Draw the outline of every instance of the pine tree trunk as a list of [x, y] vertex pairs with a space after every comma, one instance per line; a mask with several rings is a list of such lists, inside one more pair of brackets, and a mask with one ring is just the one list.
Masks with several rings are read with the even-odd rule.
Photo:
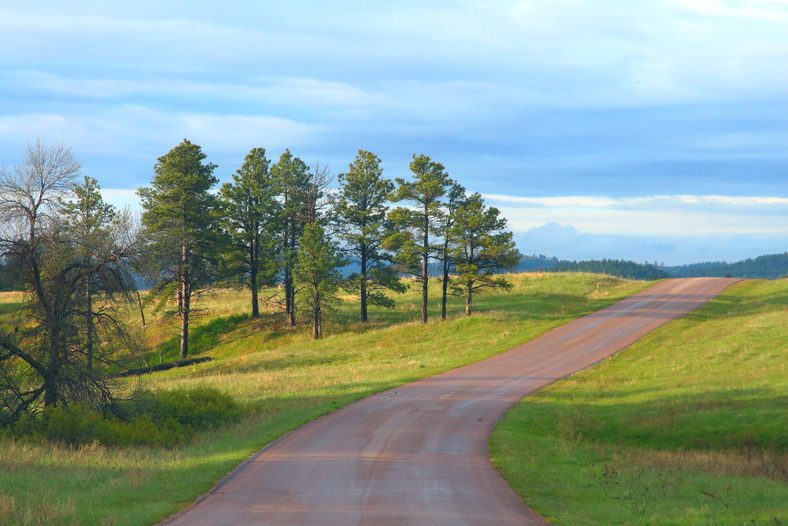
[[426, 254], [422, 258], [422, 271], [423, 275], [422, 286], [422, 296], [421, 315], [421, 319], [422, 323], [427, 323], [428, 319], [428, 274], [427, 276], [428, 268], [428, 258]]
[[[295, 327], [297, 322], [296, 317], [295, 287], [295, 284], [292, 275], [292, 269], [291, 267], [290, 289], [291, 287], [290, 296], [290, 316], [289, 323], [291, 327]], [[296, 220], [293, 218], [291, 225], [291, 265], [294, 265], [296, 255], [297, 235], [297, 227]]]
[[259, 318], [259, 309], [258, 288], [258, 284], [256, 262], [252, 267], [250, 275], [251, 297], [251, 302], [252, 318]]
[[446, 321], [447, 315], [447, 299], [449, 279], [449, 270], [448, 247], [448, 243], [445, 240], [443, 250], [443, 275], [442, 288], [441, 311], [441, 319]]
[[422, 294], [421, 317], [422, 323], [427, 323], [428, 319], [428, 282], [429, 278], [428, 273], [429, 247], [429, 218], [425, 209], [424, 216], [423, 235], [422, 258], [422, 266], [421, 270], [422, 274]]
[[[179, 316], [182, 315], [183, 307], [183, 295], [182, 288], [180, 285], [177, 291], [177, 312]], [[182, 260], [183, 262], [183, 254], [180, 263], [179, 261], [177, 272], [178, 279], [182, 281], [183, 274], [184, 270]], [[183, 252], [183, 245], [182, 250]]]
[[291, 308], [290, 293], [291, 289], [290, 283], [291, 277], [290, 273], [289, 262], [285, 262], [284, 279], [285, 303], [285, 311], [287, 323], [289, 325], [290, 316]]
[[288, 326], [292, 327], [296, 327], [295, 302], [295, 290], [292, 275], [293, 274], [289, 273], [289, 282], [288, 287], [289, 293], [288, 322]]
[[467, 292], [465, 310], [465, 314], [468, 316], [472, 316], [473, 287], [472, 284], [468, 283], [467, 286]]
[[190, 305], [190, 298], [184, 294], [184, 308], [181, 320], [180, 356], [181, 359], [185, 359], [188, 355], [189, 349], [189, 327]]
[[188, 264], [188, 248], [186, 244], [182, 244], [181, 266], [182, 270], [181, 281], [180, 298], [182, 303], [180, 345], [180, 358], [183, 359], [188, 356], [189, 346], [189, 320], [190, 314], [191, 286], [189, 269]]
[[362, 246], [361, 261], [361, 265], [360, 298], [360, 318], [362, 323], [366, 324], [368, 320], [367, 289], [367, 276], [368, 272], [367, 267], [366, 249]]
[[321, 302], [320, 294], [316, 292], [315, 297], [315, 303], [313, 307], [313, 335], [314, 339], [320, 339], [322, 335]]

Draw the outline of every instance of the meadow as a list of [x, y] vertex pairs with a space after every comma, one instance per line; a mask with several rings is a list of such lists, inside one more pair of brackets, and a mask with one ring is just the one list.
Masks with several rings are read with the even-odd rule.
[[534, 510], [558, 524], [617, 525], [778, 525], [788, 523], [788, 345], [788, 280], [740, 282], [698, 310], [655, 331], [616, 356], [524, 399], [503, 418], [491, 440], [491, 456], [505, 478]]
[[[177, 448], [114, 447], [92, 444], [76, 448], [41, 441], [0, 439], [0, 523], [19, 525], [150, 525], [186, 506], [211, 487], [226, 473], [260, 447], [308, 421], [369, 394], [482, 359], [530, 339], [558, 325], [612, 303], [649, 285], [645, 283], [589, 274], [523, 274], [510, 276], [515, 288], [509, 292], [493, 292], [477, 297], [478, 313], [469, 319], [462, 315], [462, 298], [451, 298], [448, 320], [419, 324], [419, 299], [416, 289], [397, 297], [396, 310], [372, 309], [367, 327], [355, 321], [357, 304], [350, 296], [333, 311], [325, 339], [313, 341], [306, 325], [286, 330], [282, 315], [269, 308], [259, 320], [248, 319], [247, 292], [230, 290], [209, 292], [198, 300], [193, 342], [195, 354], [212, 356], [215, 361], [126, 380], [116, 386], [121, 393], [139, 383], [154, 391], [200, 386], [217, 387], [242, 405], [247, 416], [239, 423], [200, 433], [192, 442]], [[149, 314], [143, 337], [150, 351], [126, 358], [129, 365], [171, 360], [178, 322], [168, 310]], [[18, 320], [21, 295], [11, 293], [0, 296], [0, 327]], [[438, 285], [432, 291], [433, 312], [437, 311]], [[131, 308], [128, 318], [138, 324]]]

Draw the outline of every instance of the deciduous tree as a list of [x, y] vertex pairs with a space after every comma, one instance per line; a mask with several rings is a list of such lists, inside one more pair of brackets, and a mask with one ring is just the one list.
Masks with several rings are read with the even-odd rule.
[[[90, 179], [74, 193], [73, 183], [81, 168], [67, 147], [36, 144], [28, 148], [26, 160], [12, 173], [0, 173], [0, 258], [17, 262], [19, 275], [27, 291], [23, 321], [9, 333], [0, 333], [0, 421], [11, 421], [43, 404], [48, 407], [77, 401], [97, 406], [109, 403], [112, 395], [102, 372], [87, 366], [95, 355], [89, 339], [106, 341], [117, 347], [131, 343], [126, 326], [112, 309], [114, 295], [120, 293], [130, 300], [128, 294], [135, 287], [126, 266], [134, 245], [127, 233], [116, 228], [113, 235], [104, 235], [109, 210], [97, 198], [98, 187]], [[87, 289], [94, 295], [101, 295], [106, 306], [84, 301]], [[85, 245], [100, 230], [100, 239], [87, 254]], [[85, 212], [80, 221], [76, 215], [77, 210]], [[72, 200], [74, 208], [63, 203]]]

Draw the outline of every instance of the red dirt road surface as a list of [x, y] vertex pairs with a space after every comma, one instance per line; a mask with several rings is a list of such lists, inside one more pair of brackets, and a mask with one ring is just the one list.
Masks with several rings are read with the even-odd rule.
[[605, 358], [626, 347], [654, 329], [702, 305], [737, 280], [733, 279], [696, 278], [665, 280], [610, 307], [557, 328], [525, 344], [488, 359], [366, 398], [310, 423], [266, 447], [224, 479], [212, 492], [164, 524], [184, 526], [253, 525], [380, 526], [398, 525], [435, 526], [544, 524], [507, 485], [488, 460], [488, 439], [498, 419], [522, 397]]

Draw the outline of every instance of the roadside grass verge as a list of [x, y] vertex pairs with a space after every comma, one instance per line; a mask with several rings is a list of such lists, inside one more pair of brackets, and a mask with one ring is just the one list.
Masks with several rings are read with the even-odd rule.
[[[445, 322], [433, 321], [425, 326], [410, 319], [418, 317], [416, 290], [398, 297], [401, 311], [373, 310], [371, 326], [364, 327], [354, 321], [357, 305], [349, 301], [337, 309], [340, 320], [329, 325], [327, 339], [312, 341], [307, 327], [283, 330], [275, 315], [241, 321], [219, 336], [209, 352], [216, 360], [184, 369], [174, 369], [125, 382], [129, 390], [138, 382], [155, 391], [211, 386], [230, 394], [248, 415], [240, 423], [199, 433], [191, 443], [172, 449], [135, 447], [111, 448], [95, 444], [74, 448], [58, 445], [0, 439], [0, 524], [149, 525], [186, 506], [253, 452], [285, 433], [317, 417], [369, 394], [488, 357], [529, 339], [567, 321], [603, 307], [649, 284], [587, 274], [513, 275], [514, 291], [478, 296], [478, 314], [471, 318], [462, 317], [462, 298], [452, 298], [450, 306], [451, 319]], [[217, 308], [218, 316], [233, 315], [225, 309]], [[221, 294], [212, 300], [220, 307]]]
[[749, 281], [738, 283], [700, 309], [655, 331], [628, 349], [590, 369], [559, 382], [521, 401], [500, 422], [491, 440], [491, 457], [506, 479], [534, 510], [560, 525], [778, 525], [788, 523], [788, 313], [788, 279], [776, 281]]

